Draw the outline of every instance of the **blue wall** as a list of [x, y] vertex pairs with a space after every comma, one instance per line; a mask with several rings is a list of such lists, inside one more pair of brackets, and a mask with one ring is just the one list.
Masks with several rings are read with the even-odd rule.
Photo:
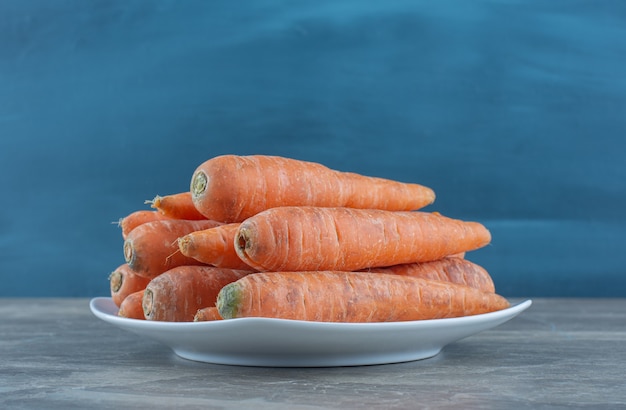
[[108, 273], [123, 262], [120, 229], [113, 223], [156, 195], [187, 190], [192, 171], [204, 160], [223, 153], [282, 155], [320, 162], [337, 169], [431, 185], [439, 197], [430, 209], [458, 218], [482, 221], [492, 232], [493, 244], [467, 256], [490, 270], [499, 292], [507, 296], [626, 296], [626, 201], [624, 156], [626, 149], [626, 2], [620, 0], [392, 1], [185, 1], [7, 0], [0, 2], [0, 196], [0, 296], [85, 296], [108, 295]]

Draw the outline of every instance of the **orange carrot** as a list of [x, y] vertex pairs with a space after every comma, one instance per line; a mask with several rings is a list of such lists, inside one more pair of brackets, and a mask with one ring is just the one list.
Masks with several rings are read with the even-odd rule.
[[406, 276], [360, 272], [319, 272], [272, 272], [252, 274], [225, 286], [218, 295], [216, 305], [223, 319], [243, 317], [265, 317], [324, 322], [381, 322], [418, 320], [469, 316], [509, 308], [508, 300], [499, 295], [482, 291], [463, 285]]
[[173, 194], [162, 196], [157, 195], [152, 201], [145, 201], [153, 207], [161, 214], [174, 219], [197, 220], [208, 219], [195, 208], [190, 192], [183, 192], [181, 193]]
[[190, 233], [178, 239], [178, 245], [182, 254], [204, 263], [219, 267], [237, 269], [252, 270], [252, 268], [240, 259], [235, 250], [234, 240], [240, 224], [237, 223], [222, 225], [204, 230], [196, 231]]
[[366, 270], [375, 273], [384, 273], [424, 278], [425, 279], [437, 280], [462, 284], [479, 289], [485, 292], [495, 292], [494, 282], [488, 272], [482, 267], [467, 260], [456, 257], [447, 257], [435, 261], [420, 263], [401, 264], [382, 268], [374, 268]]
[[122, 236], [124, 240], [132, 230], [138, 226], [144, 223], [151, 222], [156, 220], [160, 220], [169, 219], [169, 218], [155, 211], [145, 210], [138, 210], [133, 212], [125, 217], [121, 218], [118, 223], [122, 230]]
[[242, 260], [255, 269], [261, 271], [300, 271], [333, 270], [350, 271], [408, 263], [433, 261], [457, 253], [479, 248], [488, 244], [491, 239], [490, 233], [481, 223], [458, 220], [425, 212], [398, 212], [344, 208], [296, 207], [278, 207], [261, 212], [241, 223], [235, 242], [237, 253]]
[[[466, 252], [461, 252], [451, 255], [448, 256], [450, 257], [454, 257], [461, 258], [461, 259], [465, 258], [465, 256]], [[435, 215], [440, 216], [442, 216], [441, 212], [435, 211], [431, 212]]]
[[125, 261], [133, 271], [142, 276], [152, 278], [176, 266], [187, 265], [197, 265], [202, 263], [180, 253], [177, 244], [177, 239], [193, 231], [205, 229], [219, 225], [219, 223], [211, 220], [203, 220], [195, 221], [170, 219], [166, 220], [149, 222], [141, 225], [131, 231], [125, 241], [123, 246]]
[[145, 320], [142, 307], [142, 302], [144, 290], [141, 290], [136, 292], [129, 294], [122, 302], [118, 311], [118, 316], [128, 318], [134, 319]]
[[143, 312], [146, 319], [158, 321], [193, 321], [195, 313], [201, 308], [214, 305], [219, 290], [224, 286], [247, 275], [248, 271], [225, 269], [206, 266], [179, 266], [168, 271], [153, 279], [145, 289], [143, 301]]
[[224, 222], [239, 222], [264, 210], [279, 206], [308, 206], [371, 208], [398, 211], [416, 210], [433, 203], [435, 196], [433, 189], [420, 185], [332, 170], [321, 164], [282, 157], [258, 155], [248, 156], [223, 155], [208, 160], [198, 166], [192, 177], [190, 189], [194, 203], [199, 212], [209, 219]]
[[194, 322], [209, 321], [222, 320], [222, 318], [219, 314], [218, 308], [214, 306], [210, 306], [204, 308], [198, 309], [195, 315], [193, 320]]
[[129, 264], [122, 264], [110, 274], [109, 279], [110, 283], [111, 297], [114, 303], [119, 307], [124, 299], [130, 294], [145, 289], [150, 279], [141, 276], [132, 271], [128, 265]]

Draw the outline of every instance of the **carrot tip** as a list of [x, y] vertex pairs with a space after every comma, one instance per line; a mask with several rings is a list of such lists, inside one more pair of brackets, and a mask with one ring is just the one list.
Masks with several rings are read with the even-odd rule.
[[158, 209], [158, 208], [160, 205], [162, 197], [158, 195], [156, 195], [154, 199], [150, 200], [145, 200], [144, 203], [150, 205], [152, 209], [153, 208]]
[[208, 177], [204, 172], [200, 171], [194, 174], [192, 178], [191, 187], [191, 191], [194, 196], [198, 196], [202, 195], [205, 191], [207, 187], [208, 183]]
[[[166, 262], [169, 262], [171, 258], [175, 256], [178, 253], [183, 253], [179, 250], [181, 249], [176, 249], [170, 254], [166, 257]], [[177, 242], [173, 242], [174, 245]]]

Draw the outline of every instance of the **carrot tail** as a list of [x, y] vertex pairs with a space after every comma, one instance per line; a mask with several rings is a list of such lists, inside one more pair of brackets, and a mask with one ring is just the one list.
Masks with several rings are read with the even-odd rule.
[[156, 209], [159, 213], [167, 217], [175, 219], [192, 220], [202, 220], [207, 218], [198, 211], [195, 206], [190, 192], [184, 192], [180, 193], [161, 196], [157, 195], [152, 201], [145, 201], [152, 206], [151, 207]]
[[185, 256], [193, 258], [199, 261], [213, 266], [232, 269], [253, 270], [251, 267], [241, 260], [235, 249], [234, 240], [239, 227], [239, 223], [227, 224], [204, 230], [192, 232], [178, 239], [178, 245], [181, 252]]
[[154, 221], [159, 220], [170, 219], [156, 211], [144, 210], [138, 210], [133, 212], [125, 217], [121, 218], [118, 224], [122, 231], [122, 235], [123, 239], [126, 239], [129, 233], [135, 228], [140, 225], [145, 223]]
[[195, 322], [208, 321], [223, 320], [219, 313], [218, 309], [214, 306], [210, 306], [204, 308], [198, 309], [195, 315], [193, 321]]

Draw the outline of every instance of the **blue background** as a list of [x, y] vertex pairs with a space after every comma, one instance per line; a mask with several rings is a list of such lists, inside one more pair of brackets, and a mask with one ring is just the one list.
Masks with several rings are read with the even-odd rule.
[[492, 232], [493, 244], [467, 256], [490, 271], [500, 294], [507, 296], [626, 296], [626, 203], [624, 155], [626, 151], [626, 2], [620, 0], [386, 1], [195, 1], [3, 0], [0, 9], [0, 296], [108, 296], [108, 274], [123, 261], [120, 229], [113, 223], [156, 195], [187, 191], [192, 171], [207, 158], [225, 153], [282, 155], [319, 162], [336, 169], [425, 184], [437, 191], [437, 202], [428, 208], [457, 218], [482, 221]]

